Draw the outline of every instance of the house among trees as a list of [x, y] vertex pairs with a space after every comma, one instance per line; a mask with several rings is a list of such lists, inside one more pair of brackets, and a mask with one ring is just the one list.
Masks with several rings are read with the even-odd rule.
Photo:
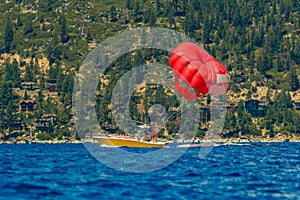
[[53, 128], [56, 124], [57, 126], [57, 115], [53, 114], [44, 114], [40, 119], [36, 119], [35, 124], [35, 129], [41, 131], [53, 131]]
[[32, 100], [21, 100], [19, 104], [20, 106], [20, 111], [23, 112], [32, 112], [36, 110], [37, 106], [36, 102]]
[[20, 131], [24, 130], [24, 125], [22, 121], [20, 120], [22, 119], [16, 119], [13, 123], [11, 127], [11, 131]]
[[211, 121], [211, 111], [210, 107], [202, 106], [199, 107], [201, 120], [202, 122], [206, 122]]
[[47, 88], [49, 92], [56, 92], [56, 79], [51, 79], [47, 80]]
[[[24, 125], [20, 118], [16, 119], [15, 119], [9, 128], [11, 132], [17, 131], [21, 131], [24, 130]], [[7, 129], [8, 127], [8, 126], [7, 122], [0, 121], [0, 128], [3, 129]]]
[[245, 107], [246, 111], [252, 115], [252, 116], [257, 117], [262, 117], [266, 115], [268, 108], [268, 106], [264, 105], [266, 104], [259, 102], [261, 101], [255, 100], [249, 100], [245, 101]]
[[238, 108], [238, 104], [231, 103], [226, 105], [226, 110], [229, 111], [237, 111]]
[[25, 90], [29, 90], [34, 91], [39, 89], [39, 87], [37, 83], [35, 82], [22, 82], [21, 85], [21, 89], [23, 90], [27, 89]]
[[300, 102], [295, 102], [297, 101], [294, 102], [296, 110], [300, 110]]

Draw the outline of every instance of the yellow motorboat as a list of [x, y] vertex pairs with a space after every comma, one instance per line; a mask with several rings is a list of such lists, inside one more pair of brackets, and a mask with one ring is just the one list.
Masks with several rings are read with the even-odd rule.
[[160, 148], [165, 147], [165, 143], [161, 142], [149, 141], [140, 141], [134, 138], [124, 138], [112, 136], [101, 136], [99, 137], [95, 137], [95, 138], [99, 143], [100, 145], [107, 146], [127, 147], [146, 148]]
[[166, 143], [164, 142], [160, 142], [156, 140], [156, 133], [152, 131], [152, 134], [150, 134], [151, 127], [147, 125], [142, 125], [137, 127], [140, 129], [137, 131], [137, 134], [109, 135], [95, 136], [94, 138], [100, 145], [104, 146], [125, 147], [148, 148], [160, 148], [165, 147]]

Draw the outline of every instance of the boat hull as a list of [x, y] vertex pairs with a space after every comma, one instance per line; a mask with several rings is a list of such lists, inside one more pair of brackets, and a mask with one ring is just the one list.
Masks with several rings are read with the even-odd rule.
[[163, 143], [145, 142], [138, 141], [129, 139], [111, 138], [95, 138], [101, 146], [102, 145], [109, 146], [126, 147], [144, 148], [160, 148], [165, 147], [165, 144]]

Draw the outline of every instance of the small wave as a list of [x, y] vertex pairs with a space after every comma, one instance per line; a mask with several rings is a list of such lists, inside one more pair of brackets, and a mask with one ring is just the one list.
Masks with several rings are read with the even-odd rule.
[[217, 145], [214, 143], [201, 143], [197, 144], [190, 143], [186, 144], [178, 145], [177, 148], [194, 148], [207, 147], [211, 147]]
[[12, 184], [7, 184], [5, 187], [13, 189], [22, 190], [50, 190], [50, 188], [46, 186], [41, 186], [33, 184], [25, 183], [14, 183]]

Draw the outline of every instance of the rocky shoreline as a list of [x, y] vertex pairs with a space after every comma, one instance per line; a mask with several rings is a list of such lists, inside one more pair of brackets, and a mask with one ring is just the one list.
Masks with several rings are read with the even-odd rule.
[[[269, 137], [261, 137], [241, 138], [228, 138], [208, 139], [204, 139], [196, 138], [192, 141], [188, 140], [176, 141], [179, 142], [187, 142], [185, 143], [194, 142], [205, 142], [226, 143], [253, 143], [258, 142], [267, 143], [294, 142], [300, 142], [300, 135], [298, 134], [294, 134], [287, 137], [286, 135], [275, 135], [277, 136], [271, 138]], [[88, 142], [92, 143], [96, 141], [89, 139], [85, 140], [67, 139], [57, 140], [59, 139], [51, 140], [36, 140], [38, 139], [30, 140], [23, 140], [11, 139], [6, 141], [0, 140], [0, 144], [78, 144]]]
[[30, 141], [24, 140], [18, 141], [12, 140], [8, 140], [6, 141], [0, 140], [0, 144], [79, 144], [84, 142], [80, 140], [34, 140]]

